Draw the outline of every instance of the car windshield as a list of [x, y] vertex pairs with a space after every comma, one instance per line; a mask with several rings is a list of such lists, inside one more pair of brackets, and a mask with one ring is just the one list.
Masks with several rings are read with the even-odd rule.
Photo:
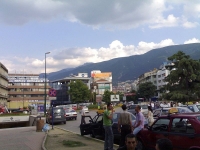
[[137, 105], [131, 105], [130, 104], [129, 109], [135, 109]]
[[75, 110], [71, 110], [70, 112], [75, 112]]
[[146, 105], [141, 105], [142, 109], [148, 109], [148, 106]]
[[200, 110], [200, 105], [196, 105], [199, 110]]
[[190, 109], [186, 108], [178, 108], [178, 112], [181, 113], [191, 113], [192, 111]]
[[118, 122], [118, 118], [119, 114], [118, 113], [114, 113], [113, 116], [113, 122]]

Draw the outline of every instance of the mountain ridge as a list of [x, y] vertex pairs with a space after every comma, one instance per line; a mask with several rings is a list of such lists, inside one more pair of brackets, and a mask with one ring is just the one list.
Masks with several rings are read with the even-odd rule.
[[101, 62], [95, 63], [86, 63], [82, 65], [75, 68], [70, 68], [62, 69], [62, 71], [58, 71], [53, 73], [48, 73], [48, 78], [50, 81], [60, 79], [68, 76], [71, 74], [86, 73], [90, 76], [91, 71], [94, 70], [100, 70], [103, 72], [112, 72], [113, 82], [113, 84], [116, 84], [117, 82], [129, 80], [133, 80], [137, 78], [142, 74], [155, 68], [160, 68], [158, 67], [164, 63], [162, 62], [166, 62], [168, 57], [171, 56], [179, 51], [182, 51], [193, 59], [200, 59], [200, 43], [192, 43], [194, 44], [189, 44], [175, 45], [159, 48], [151, 50], [141, 55], [135, 55], [124, 57], [116, 58], [109, 60]]

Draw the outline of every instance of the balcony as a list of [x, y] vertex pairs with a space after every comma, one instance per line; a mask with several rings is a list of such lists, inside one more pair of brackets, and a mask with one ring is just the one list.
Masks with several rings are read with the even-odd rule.
[[[44, 100], [44, 97], [10, 97], [9, 96], [8, 101], [22, 101], [25, 100], [23, 101], [34, 100]], [[47, 99], [48, 100], [49, 100], [48, 96]]]
[[[21, 91], [9, 91], [8, 94], [11, 95], [28, 95], [32, 94], [30, 95], [39, 94], [44, 94], [45, 91], [23, 91], [25, 92]], [[47, 93], [48, 95], [48, 91], [47, 89]]]
[[7, 99], [9, 97], [6, 95], [0, 94], [0, 98], [4, 98]]
[[[38, 86], [34, 85], [27, 86], [17, 85], [11, 85], [13, 86], [9, 85], [8, 84], [8, 89], [15, 89], [13, 88], [24, 89], [22, 88], [27, 89], [25, 88], [34, 89], [44, 89], [44, 86], [40, 86], [36, 85]], [[48, 89], [52, 88], [48, 85], [47, 84], [47, 89]]]

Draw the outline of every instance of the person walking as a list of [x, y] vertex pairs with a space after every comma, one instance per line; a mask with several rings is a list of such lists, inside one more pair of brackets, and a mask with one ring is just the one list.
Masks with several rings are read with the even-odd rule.
[[144, 116], [141, 112], [141, 107], [142, 106], [138, 105], [135, 107], [136, 115], [136, 120], [133, 126], [133, 134], [136, 135], [137, 135], [138, 132], [144, 128]]
[[137, 140], [135, 135], [133, 134], [128, 134], [127, 136], [126, 134], [125, 141], [125, 146], [119, 148], [116, 150], [137, 150], [136, 146], [137, 148]]
[[112, 103], [108, 102], [107, 105], [107, 110], [104, 111], [103, 116], [103, 124], [105, 132], [105, 139], [104, 146], [104, 150], [113, 150], [113, 142], [114, 138], [112, 128], [112, 124], [113, 112], [113, 108]]
[[148, 126], [151, 126], [153, 124], [154, 120], [153, 115], [153, 111], [151, 106], [148, 106], [148, 115], [147, 113]]
[[132, 127], [132, 123], [131, 114], [125, 110], [127, 110], [127, 108], [125, 104], [124, 103], [121, 107], [123, 111], [124, 112], [120, 113], [118, 121], [118, 130], [121, 134], [120, 138], [120, 142], [119, 147], [121, 147], [125, 145], [125, 139], [126, 135], [132, 133], [133, 129]]
[[84, 118], [85, 114], [84, 106], [82, 106], [81, 113], [81, 124], [86, 124], [85, 120], [85, 116]]

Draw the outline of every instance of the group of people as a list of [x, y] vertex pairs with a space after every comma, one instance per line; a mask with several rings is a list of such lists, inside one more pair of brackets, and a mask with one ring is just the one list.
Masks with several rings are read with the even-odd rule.
[[[123, 111], [122, 114], [121, 112], [118, 121], [118, 130], [121, 134], [121, 137], [119, 146], [118, 150], [137, 150], [137, 136], [138, 132], [144, 128], [144, 123], [145, 119], [143, 114], [141, 112], [141, 106], [139, 105], [137, 105], [135, 109], [136, 113], [136, 120], [133, 126], [132, 123], [131, 115], [128, 111], [127, 113], [127, 108], [125, 104], [121, 106]], [[108, 110], [104, 111], [103, 118], [103, 124], [105, 131], [105, 135], [104, 150], [114, 150], [113, 147], [113, 142], [114, 138], [112, 128], [113, 109], [112, 103], [108, 103], [107, 105], [107, 109]], [[170, 141], [166, 139], [161, 139], [157, 141], [156, 146], [156, 150], [170, 150], [174, 149], [172, 147], [171, 141]], [[153, 112], [152, 114], [152, 109], [149, 105], [148, 110], [148, 121], [149, 125], [152, 124]]]

